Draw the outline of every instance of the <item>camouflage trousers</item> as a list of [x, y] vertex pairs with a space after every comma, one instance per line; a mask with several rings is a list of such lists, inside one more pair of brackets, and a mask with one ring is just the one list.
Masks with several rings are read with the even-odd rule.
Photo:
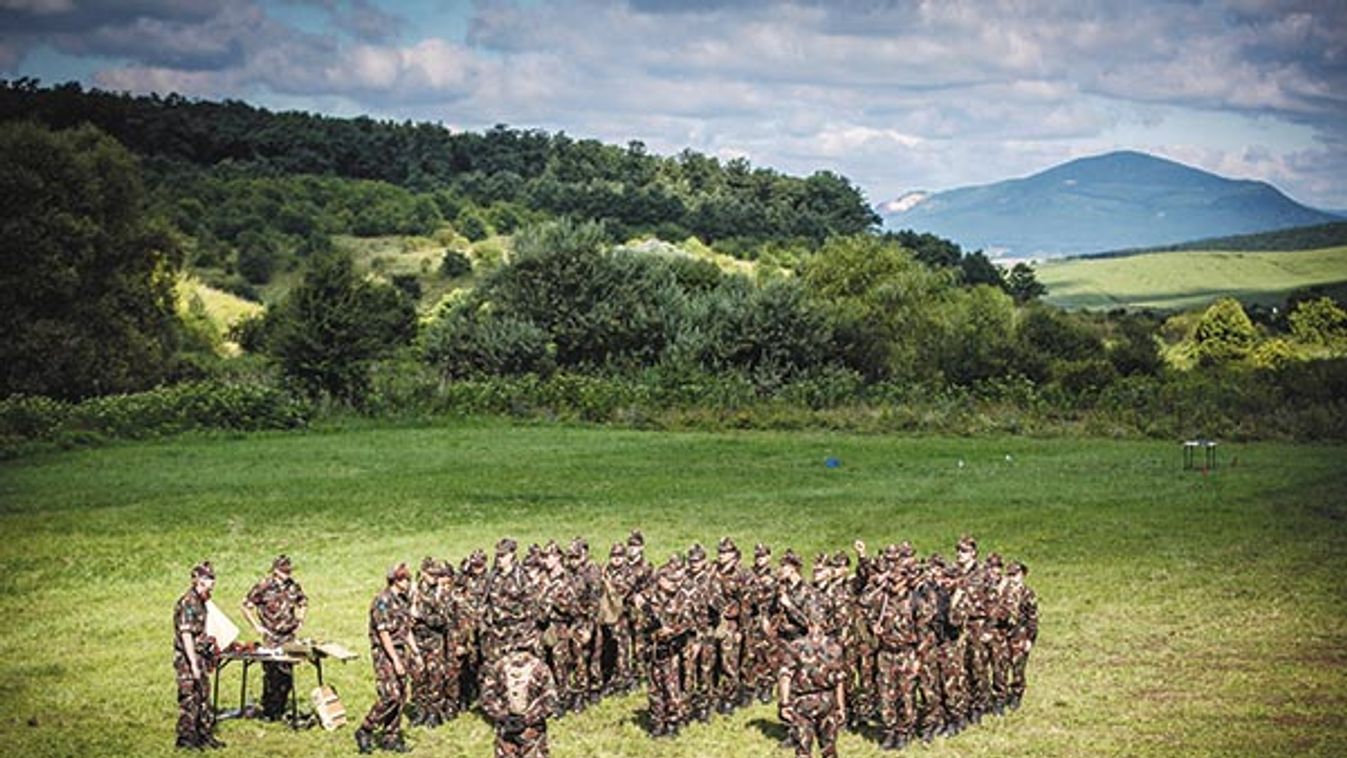
[[264, 718], [275, 720], [284, 717], [293, 687], [293, 664], [270, 662], [263, 662], [263, 693], [261, 699]]
[[563, 711], [571, 691], [570, 684], [574, 676], [577, 662], [574, 657], [571, 642], [572, 629], [568, 623], [553, 621], [544, 635], [544, 652], [543, 659], [547, 662], [558, 690], [558, 710]]
[[914, 690], [918, 701], [917, 724], [921, 732], [932, 732], [949, 721], [943, 696], [943, 683], [938, 646], [933, 636], [922, 641], [917, 650], [917, 671]]
[[373, 655], [373, 664], [376, 680], [376, 701], [367, 714], [361, 728], [368, 732], [379, 735], [384, 743], [397, 739], [400, 733], [402, 711], [407, 692], [406, 678], [397, 674], [391, 659], [379, 648], [375, 647]]
[[947, 719], [951, 721], [967, 717], [968, 708], [968, 693], [966, 661], [967, 657], [966, 647], [963, 636], [958, 639], [945, 641], [937, 645], [936, 652], [940, 674], [942, 698]]
[[415, 635], [418, 649], [421, 655], [421, 662], [410, 670], [411, 708], [417, 720], [433, 718], [445, 721], [456, 708], [447, 698], [449, 671], [445, 635], [427, 630], [418, 630]]
[[989, 627], [984, 621], [973, 621], [965, 628], [966, 665], [968, 688], [968, 715], [986, 712], [990, 706], [992, 693], [991, 642], [991, 632]]
[[842, 722], [841, 713], [837, 706], [836, 693], [832, 689], [804, 694], [791, 693], [789, 705], [781, 710], [790, 730], [797, 758], [807, 758], [811, 755], [814, 742], [818, 743], [821, 755], [825, 758], [835, 758], [837, 736]]
[[506, 732], [497, 728], [494, 743], [494, 758], [547, 758], [549, 753], [546, 724], [527, 727], [520, 732]]
[[849, 666], [854, 682], [848, 693], [849, 708], [856, 719], [869, 719], [876, 717], [877, 709], [875, 694], [878, 690], [878, 681], [876, 669], [876, 653], [870, 643], [861, 641], [847, 651]]
[[744, 637], [737, 623], [725, 622], [716, 630], [714, 637], [715, 652], [712, 657], [718, 664], [719, 680], [717, 684], [718, 698], [720, 702], [732, 705], [736, 702], [743, 687], [742, 675], [744, 650]]
[[572, 637], [572, 654], [577, 663], [571, 689], [578, 695], [598, 695], [602, 686], [602, 676], [601, 671], [602, 655], [601, 638], [597, 624], [591, 621], [577, 623]]
[[618, 623], [602, 626], [601, 631], [607, 644], [613, 645], [614, 655], [611, 670], [604, 673], [602, 680], [618, 688], [625, 688], [635, 680], [633, 668], [633, 640], [630, 628], [622, 619]]
[[776, 676], [772, 658], [774, 643], [770, 636], [760, 625], [760, 619], [755, 618], [747, 627], [745, 646], [745, 685], [756, 690], [774, 686]]
[[1027, 661], [1032, 643], [1026, 635], [1016, 635], [1011, 638], [1010, 645], [1010, 660], [1008, 688], [1008, 693], [1011, 698], [1022, 698], [1026, 687], [1026, 673]]
[[456, 681], [448, 684], [449, 689], [453, 692], [458, 712], [468, 711], [475, 702], [481, 690], [481, 679], [483, 668], [483, 653], [478, 637], [470, 636], [459, 641], [460, 649], [456, 651], [456, 662], [454, 670], [457, 672]]
[[695, 714], [709, 709], [715, 658], [715, 649], [712, 641], [707, 635], [698, 634], [683, 648], [682, 659], [683, 693], [690, 711]]
[[1009, 683], [1011, 663], [1011, 652], [1008, 631], [994, 626], [991, 630], [991, 639], [988, 647], [991, 676], [991, 684], [990, 703], [995, 704], [1004, 704], [1009, 698]]
[[192, 674], [190, 663], [184, 654], [176, 653], [174, 663], [179, 713], [176, 730], [177, 739], [180, 744], [195, 745], [213, 732], [215, 718], [209, 696], [209, 674], [203, 671], [199, 677]]
[[649, 719], [653, 728], [659, 730], [677, 726], [682, 723], [685, 716], [686, 704], [680, 674], [680, 657], [676, 651], [657, 651], [651, 660], [648, 693]]
[[877, 656], [877, 696], [881, 722], [884, 731], [907, 737], [912, 736], [916, 721], [915, 697], [919, 663], [915, 647], [893, 650], [881, 649]]

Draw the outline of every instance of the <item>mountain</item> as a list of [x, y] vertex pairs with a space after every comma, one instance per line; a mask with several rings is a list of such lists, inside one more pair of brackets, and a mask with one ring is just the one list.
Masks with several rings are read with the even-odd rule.
[[1122, 151], [1074, 160], [1028, 177], [930, 194], [912, 193], [879, 208], [888, 229], [908, 228], [949, 238], [967, 248], [1016, 257], [1047, 257], [1172, 244], [1202, 238], [1244, 234], [1337, 221], [1342, 219], [1297, 203], [1266, 182], [1230, 179], [1140, 152]]

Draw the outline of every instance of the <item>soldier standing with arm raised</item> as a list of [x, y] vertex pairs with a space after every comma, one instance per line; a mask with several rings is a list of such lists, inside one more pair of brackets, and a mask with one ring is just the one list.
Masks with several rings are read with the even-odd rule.
[[[307, 610], [307, 598], [300, 585], [294, 578], [292, 562], [288, 555], [281, 554], [273, 560], [270, 573], [255, 584], [242, 603], [243, 616], [257, 632], [266, 647], [277, 648], [294, 641], [297, 631], [304, 621]], [[274, 721], [282, 718], [293, 687], [293, 664], [263, 661], [264, 681], [262, 701], [264, 719]]]

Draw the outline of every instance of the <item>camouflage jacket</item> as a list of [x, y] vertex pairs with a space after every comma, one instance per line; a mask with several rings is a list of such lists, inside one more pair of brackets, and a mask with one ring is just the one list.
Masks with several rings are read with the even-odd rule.
[[708, 565], [698, 572], [688, 570], [682, 589], [695, 620], [695, 631], [699, 633], [707, 633], [718, 619], [713, 618], [713, 610], [715, 586], [713, 572]]
[[556, 708], [558, 696], [555, 679], [546, 664], [538, 657], [526, 651], [516, 650], [503, 656], [490, 665], [486, 673], [481, 696], [481, 706], [485, 714], [498, 726], [512, 716], [527, 726], [535, 726], [543, 723]]
[[756, 620], [769, 616], [774, 605], [778, 580], [770, 566], [759, 567], [755, 564], [748, 572], [748, 584], [745, 595], [748, 613]]
[[533, 587], [529, 583], [521, 566], [515, 563], [507, 573], [494, 568], [488, 575], [485, 592], [485, 626], [498, 630], [535, 623], [539, 617], [538, 598]]
[[647, 630], [657, 645], [681, 644], [697, 625], [697, 616], [690, 603], [690, 595], [680, 587], [666, 593], [656, 585], [650, 587], [650, 597], [645, 609], [648, 625]]
[[174, 650], [176, 654], [186, 657], [186, 653], [181, 636], [184, 631], [193, 635], [198, 651], [204, 650], [206, 645], [213, 644], [205, 637], [206, 613], [205, 600], [198, 595], [194, 588], [190, 588], [175, 603], [173, 618], [174, 632]]
[[788, 641], [804, 635], [807, 630], [806, 608], [821, 602], [817, 590], [809, 583], [802, 579], [793, 586], [785, 582], [778, 582], [771, 614], [771, 629], [777, 638]]
[[246, 596], [245, 605], [255, 608], [261, 625], [266, 632], [266, 643], [272, 645], [290, 641], [300, 624], [299, 611], [307, 606], [307, 598], [298, 582], [291, 577], [280, 579], [273, 574], [269, 574], [252, 587]]
[[452, 594], [450, 590], [431, 577], [420, 577], [418, 581], [411, 602], [411, 612], [414, 628], [418, 633], [436, 635], [452, 632], [455, 617]]
[[564, 624], [573, 624], [581, 615], [581, 586], [578, 578], [563, 568], [555, 574], [544, 574], [541, 580], [542, 584], [538, 594], [540, 601], [540, 621], [545, 624], [559, 623]]
[[1032, 641], [1036, 640], [1038, 631], [1038, 604], [1034, 590], [1023, 584], [1008, 583], [1000, 596], [1000, 600], [1007, 608], [1006, 626], [1012, 636]]
[[376, 657], [383, 654], [383, 648], [379, 638], [379, 632], [384, 631], [388, 633], [395, 648], [400, 651], [406, 649], [412, 625], [409, 600], [390, 586], [375, 596], [369, 610], [369, 634], [372, 650]]
[[827, 618], [826, 631], [828, 635], [844, 644], [849, 644], [854, 636], [856, 618], [858, 611], [856, 600], [851, 590], [850, 583], [845, 579], [837, 579], [827, 583], [819, 589], [826, 602], [826, 609]]
[[785, 672], [790, 676], [790, 692], [792, 697], [800, 696], [833, 689], [842, 681], [846, 672], [844, 649], [839, 642], [823, 634], [802, 636], [788, 643]]
[[905, 587], [895, 591], [890, 589], [880, 591], [877, 605], [872, 607], [872, 621], [875, 637], [881, 649], [890, 651], [915, 646], [919, 640], [919, 633], [914, 605], [914, 594], [909, 588]]
[[485, 603], [486, 573], [474, 574], [465, 570], [456, 575], [452, 591], [452, 605], [457, 617], [456, 629], [459, 643], [467, 646], [471, 644], [481, 632], [485, 617]]
[[626, 569], [625, 565], [618, 566], [610, 563], [604, 566], [601, 577], [600, 622], [607, 624], [616, 624], [628, 610], [633, 588], [634, 575]]
[[602, 570], [590, 560], [586, 559], [581, 564], [570, 568], [570, 572], [575, 581], [578, 595], [577, 620], [582, 623], [591, 624], [598, 623], [599, 604], [603, 591], [603, 577]]
[[752, 573], [735, 563], [724, 570], [717, 567], [712, 571], [713, 589], [711, 600], [713, 608], [722, 624], [730, 624], [741, 625], [747, 622], [748, 610], [752, 602], [753, 578]]

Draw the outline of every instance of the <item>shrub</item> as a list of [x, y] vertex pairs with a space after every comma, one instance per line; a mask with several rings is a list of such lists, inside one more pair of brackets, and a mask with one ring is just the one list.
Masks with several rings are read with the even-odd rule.
[[457, 250], [447, 250], [442, 258], [439, 269], [441, 276], [448, 278], [454, 278], [466, 275], [472, 272], [472, 263], [468, 256]]

